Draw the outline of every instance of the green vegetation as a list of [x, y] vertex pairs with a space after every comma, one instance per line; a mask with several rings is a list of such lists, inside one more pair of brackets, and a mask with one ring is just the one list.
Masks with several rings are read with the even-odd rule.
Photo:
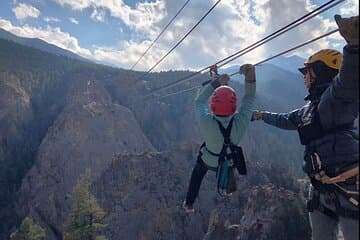
[[19, 228], [14, 232], [10, 235], [11, 240], [39, 240], [44, 239], [45, 235], [45, 230], [35, 223], [28, 217], [26, 217], [22, 222]]
[[106, 240], [105, 236], [97, 236], [97, 232], [101, 229], [107, 227], [102, 222], [105, 216], [104, 210], [100, 207], [95, 198], [90, 192], [91, 178], [91, 172], [87, 169], [84, 174], [80, 177], [78, 182], [74, 188], [72, 196], [72, 201], [73, 201], [71, 210], [67, 225], [65, 227], [65, 240]]

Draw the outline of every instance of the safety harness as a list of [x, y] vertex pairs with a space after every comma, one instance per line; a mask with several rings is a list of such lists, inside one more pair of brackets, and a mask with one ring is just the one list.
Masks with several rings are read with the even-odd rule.
[[[236, 145], [232, 143], [230, 139], [231, 131], [233, 123], [233, 116], [230, 120], [229, 124], [226, 129], [225, 129], [220, 121], [214, 118], [216, 121], [223, 136], [224, 140], [222, 148], [219, 154], [213, 152], [206, 148], [209, 153], [214, 156], [218, 157], [218, 166], [216, 169], [217, 184], [218, 194], [222, 195], [221, 191], [225, 189], [228, 193], [236, 190], [236, 185], [234, 189], [229, 189], [229, 184], [235, 184], [230, 182], [234, 176], [228, 176], [233, 174], [233, 168], [237, 167], [238, 173], [245, 176], [247, 172], [243, 152], [241, 147]], [[204, 142], [201, 147], [206, 147], [205, 142]]]
[[[357, 219], [359, 218], [359, 210], [353, 210], [343, 207], [340, 203], [338, 194], [340, 194], [344, 197], [353, 205], [357, 207], [359, 206], [359, 201], [354, 198], [359, 196], [358, 188], [359, 184], [359, 167], [357, 163], [351, 167], [351, 168], [340, 173], [334, 177], [329, 177], [326, 173], [321, 167], [321, 161], [319, 156], [316, 152], [311, 155], [312, 166], [318, 171], [309, 177], [314, 188], [313, 194], [307, 205], [309, 212], [314, 212], [312, 211], [317, 210], [330, 217], [338, 221], [339, 216], [346, 218]], [[335, 206], [335, 211], [332, 210], [324, 205], [320, 201], [320, 193], [328, 194]], [[351, 191], [347, 190], [338, 183], [345, 183], [357, 186], [357, 191]]]
[[[311, 102], [304, 111], [302, 119], [303, 121], [298, 127], [298, 131], [301, 143], [307, 146], [307, 153], [305, 156], [305, 164], [302, 169], [309, 175], [311, 182], [314, 188], [313, 195], [308, 202], [307, 207], [310, 212], [317, 210], [332, 218], [337, 220], [339, 216], [349, 218], [358, 219], [359, 215], [359, 210], [352, 210], [341, 206], [338, 195], [340, 194], [348, 200], [353, 205], [357, 207], [359, 204], [357, 199], [359, 195], [359, 191], [348, 191], [338, 183], [345, 182], [351, 185], [356, 183], [358, 188], [358, 184], [359, 172], [358, 163], [354, 167], [333, 173], [330, 169], [323, 169], [320, 157], [316, 151], [316, 147], [311, 143], [315, 140], [323, 137], [328, 134], [343, 130], [353, 129], [354, 124], [350, 123], [339, 125], [334, 128], [324, 129], [320, 120], [320, 116], [318, 110], [318, 105], [321, 99], [311, 99], [311, 96], [320, 96], [326, 87], [326, 83], [324, 86], [318, 86], [316, 94], [309, 95], [305, 100], [311, 100]], [[320, 193], [329, 195], [335, 206], [335, 211], [328, 208], [320, 202]], [[359, 138], [352, 134], [353, 138]], [[336, 177], [328, 177], [332, 175]]]

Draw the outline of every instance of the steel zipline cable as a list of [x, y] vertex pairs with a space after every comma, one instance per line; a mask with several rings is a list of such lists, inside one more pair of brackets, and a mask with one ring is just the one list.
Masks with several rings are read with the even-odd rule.
[[189, 2], [191, 0], [187, 0], [184, 4], [178, 11], [175, 15], [163, 29], [153, 41], [151, 44], [144, 52], [136, 62], [131, 68], [130, 70], [133, 70], [134, 68], [145, 55], [150, 49], [154, 44], [166, 30], [175, 19], [185, 7]]
[[222, 0], [218, 0], [201, 18], [190, 30], [190, 31], [185, 34], [165, 55], [159, 60], [143, 75], [138, 79], [134, 81], [136, 81], [136, 82], [142, 79], [147, 75], [159, 64], [174, 50], [185, 40], [188, 36], [210, 13], [221, 1]]
[[[335, 33], [336, 32], [338, 32], [338, 29], [335, 29], [331, 31], [315, 38], [303, 43], [296, 46], [292, 48], [286, 50], [280, 53], [270, 57], [257, 63], [253, 65], [255, 66], [260, 65], [275, 58], [288, 53], [295, 50], [295, 49], [300, 48], [311, 43]], [[239, 73], [240, 72], [235, 72], [231, 74], [228, 76], [232, 76]]]
[[287, 29], [273, 36], [260, 44], [250, 48], [238, 55], [234, 56], [225, 62], [218, 66], [218, 68], [219, 68], [233, 61], [243, 55], [264, 44], [273, 39], [290, 30], [309, 20], [323, 12], [331, 8], [344, 1], [346, 0], [337, 0], [336, 2], [319, 11], [315, 14], [311, 16], [309, 16]]
[[[229, 56], [217, 62], [212, 65], [217, 65], [223, 63], [217, 67], [221, 67], [236, 59], [245, 54], [266, 43], [271, 40], [281, 35], [303, 23], [307, 21], [325, 11], [337, 5], [346, 0], [331, 0], [308, 13], [294, 21], [281, 28], [260, 40]], [[155, 89], [151, 90], [149, 94], [144, 97], [146, 98], [161, 90], [164, 90], [179, 84], [183, 82], [191, 79], [197, 75], [202, 73], [210, 68], [210, 65], [189, 75], [179, 79], [175, 81], [164, 85]]]
[[[280, 56], [295, 50], [296, 49], [304, 46], [316, 41], [320, 39], [328, 36], [338, 31], [338, 28], [327, 33], [322, 35], [303, 43], [291, 48], [284, 51], [280, 53], [270, 57], [255, 64], [252, 65], [257, 66], [262, 64], [272, 59]], [[201, 85], [198, 85], [193, 87], [176, 92], [168, 94], [162, 96], [158, 96], [156, 99], [164, 98], [167, 97], [183, 93], [188, 92], [190, 91], [201, 87]], [[239, 72], [235, 72], [231, 74], [229, 74], [229, 76], [233, 76], [234, 75], [239, 74]], [[149, 99], [151, 98], [147, 98], [147, 100]]]

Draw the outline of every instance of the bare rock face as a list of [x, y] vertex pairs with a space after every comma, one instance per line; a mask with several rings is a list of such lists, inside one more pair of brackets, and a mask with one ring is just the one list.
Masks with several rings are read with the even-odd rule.
[[[282, 169], [248, 162], [249, 175], [245, 177], [236, 175], [238, 187], [237, 193], [230, 197], [222, 197], [217, 194], [215, 173], [209, 171], [203, 181], [198, 198], [194, 204], [195, 214], [186, 214], [181, 207], [182, 202], [185, 198], [191, 172], [195, 162], [198, 146], [197, 144], [184, 144], [160, 153], [124, 154], [117, 156], [109, 166], [93, 184], [93, 191], [100, 204], [108, 214], [106, 219], [107, 227], [103, 233], [110, 239], [142, 239], [146, 240], [165, 239], [185, 239], [189, 240], [210, 239], [241, 239], [294, 239], [291, 234], [297, 234], [299, 238], [305, 240], [309, 233], [308, 224], [303, 202], [295, 192], [299, 190], [295, 185], [295, 180], [290, 176], [282, 172]], [[263, 225], [263, 230], [256, 224], [257, 222]], [[266, 185], [273, 181], [277, 185]], [[301, 222], [303, 229], [297, 226]], [[258, 233], [255, 229], [259, 230], [259, 236], [254, 234]], [[268, 225], [266, 221], [271, 221]]]
[[[188, 145], [186, 146], [179, 146], [175, 149], [160, 153], [152, 153], [120, 155], [116, 157], [111, 165], [106, 169], [98, 180], [94, 183], [93, 188], [99, 203], [109, 214], [106, 220], [108, 225], [105, 231], [106, 236], [111, 239], [200, 239], [206, 229], [206, 225], [203, 220], [207, 218], [206, 207], [197, 205], [196, 214], [189, 216], [182, 211], [181, 204], [185, 197], [191, 169], [196, 155], [196, 146]], [[208, 181], [204, 178], [204, 184], [201, 199], [205, 199], [210, 191]], [[215, 204], [210, 197], [210, 207], [214, 207]]]
[[254, 187], [249, 197], [249, 200], [244, 215], [241, 220], [240, 227], [239, 239], [249, 240], [252, 239], [264, 240], [271, 239], [283, 240], [290, 239], [299, 240], [310, 239], [310, 232], [306, 209], [298, 196], [294, 193], [288, 190], [281, 188], [277, 188], [270, 184]]
[[[7, 158], [12, 156], [10, 153], [12, 148], [17, 145], [21, 145], [24, 137], [28, 137], [25, 135], [24, 129], [28, 122], [32, 121], [33, 117], [33, 114], [29, 95], [24, 88], [18, 78], [10, 73], [4, 72], [0, 72], [0, 145], [0, 163], [4, 164]], [[1, 182], [5, 181], [5, 179], [1, 178]], [[3, 165], [1, 169], [6, 169]]]
[[240, 226], [239, 224], [231, 224], [229, 220], [220, 221], [220, 212], [216, 209], [212, 211], [210, 216], [209, 221], [208, 229], [203, 239], [203, 240], [222, 239], [238, 239], [238, 233]]
[[29, 157], [27, 153], [32, 152], [32, 137], [26, 129], [34, 119], [34, 116], [29, 95], [17, 76], [7, 72], [0, 72], [0, 167], [0, 238], [3, 237], [2, 232], [6, 232], [9, 227], [14, 224], [12, 216], [14, 215], [13, 205], [16, 191], [17, 191], [21, 177], [29, 164]]
[[214, 212], [210, 218], [208, 231], [203, 240], [237, 239], [246, 240], [285, 240], [289, 239], [302, 240], [311, 239], [311, 232], [306, 210], [303, 203], [302, 198], [293, 192], [282, 188], [278, 188], [271, 184], [265, 184], [265, 185], [253, 187], [251, 192], [248, 198], [248, 202], [241, 220], [238, 224], [232, 224], [227, 220], [219, 221], [219, 214]]
[[124, 107], [112, 103], [111, 99], [103, 87], [93, 78], [79, 75], [71, 79], [72, 83], [67, 98], [65, 107], [54, 123], [49, 129], [39, 148], [34, 165], [23, 180], [20, 192], [19, 208], [23, 216], [27, 214], [47, 228], [49, 239], [61, 239], [61, 227], [66, 219], [69, 203], [68, 196], [80, 175], [89, 167], [94, 178], [98, 177], [103, 170], [108, 168], [114, 155], [125, 152], [136, 153], [155, 150], [143, 134], [138, 125], [131, 111]]

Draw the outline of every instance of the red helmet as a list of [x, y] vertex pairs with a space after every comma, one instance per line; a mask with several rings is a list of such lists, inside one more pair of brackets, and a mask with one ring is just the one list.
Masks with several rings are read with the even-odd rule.
[[220, 86], [214, 91], [211, 97], [210, 103], [210, 107], [213, 114], [223, 116], [229, 116], [235, 113], [237, 106], [237, 99], [235, 91], [230, 87], [228, 86]]

